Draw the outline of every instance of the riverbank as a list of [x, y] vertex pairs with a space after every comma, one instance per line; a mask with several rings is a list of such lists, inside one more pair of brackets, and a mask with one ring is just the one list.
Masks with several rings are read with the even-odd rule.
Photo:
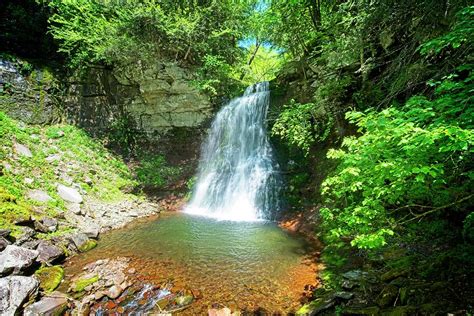
[[[278, 225], [284, 229], [303, 236], [308, 240], [316, 244], [319, 251], [315, 253], [315, 260], [318, 264], [318, 286], [310, 291], [306, 299], [300, 302], [304, 304], [295, 315], [389, 315], [393, 316], [408, 315], [469, 315], [470, 310], [458, 307], [473, 299], [474, 295], [469, 279], [461, 270], [450, 278], [446, 278], [445, 261], [439, 261], [440, 246], [436, 243], [440, 236], [435, 236], [426, 240], [415, 239], [411, 241], [398, 237], [393, 239], [394, 245], [385, 247], [372, 255], [352, 249], [346, 244], [342, 244], [337, 247], [325, 245], [318, 239], [318, 227], [321, 227], [319, 211], [316, 207], [298, 213], [286, 214]], [[448, 245], [441, 246], [446, 249]]]
[[100, 233], [120, 227], [137, 218], [158, 213], [159, 207], [142, 196], [130, 193], [136, 184], [129, 169], [121, 158], [108, 151], [100, 142], [89, 137], [81, 130], [70, 125], [62, 124], [49, 126], [29, 125], [13, 120], [0, 112], [0, 133], [2, 140], [0, 148], [0, 155], [2, 163], [0, 171], [0, 291], [6, 294], [0, 296], [0, 314], [11, 315], [19, 313], [28, 305], [38, 300], [43, 301], [60, 283], [63, 277], [63, 270], [61, 265], [68, 256], [89, 251], [96, 246]]

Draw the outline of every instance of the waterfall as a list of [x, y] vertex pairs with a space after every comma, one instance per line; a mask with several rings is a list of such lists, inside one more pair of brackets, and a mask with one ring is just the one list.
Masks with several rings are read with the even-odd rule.
[[213, 122], [208, 136], [202, 148], [198, 174], [191, 201], [185, 208], [185, 212], [224, 220], [251, 221], [273, 219], [278, 207], [278, 194], [279, 186], [278, 166], [273, 157], [273, 151], [267, 135], [266, 120], [270, 94], [268, 81], [249, 86], [243, 96], [232, 100], [219, 111]]

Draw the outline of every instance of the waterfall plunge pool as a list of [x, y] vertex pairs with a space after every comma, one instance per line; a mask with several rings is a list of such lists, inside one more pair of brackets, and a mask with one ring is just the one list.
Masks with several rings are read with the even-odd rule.
[[159, 285], [171, 279], [176, 287], [200, 291], [202, 297], [194, 302], [189, 308], [179, 313], [181, 315], [207, 315], [207, 311], [214, 303], [240, 310], [253, 311], [262, 308], [269, 312], [286, 314], [297, 309], [305, 287], [310, 284], [314, 286], [316, 279], [315, 266], [311, 257], [311, 246], [301, 238], [288, 233], [272, 222], [243, 222], [221, 221], [179, 213], [162, 215], [157, 219], [140, 220], [127, 227], [104, 234], [96, 248], [69, 260], [66, 266], [66, 275], [78, 274], [85, 265], [96, 260], [121, 256], [131, 258], [130, 264], [141, 277], [142, 282]]

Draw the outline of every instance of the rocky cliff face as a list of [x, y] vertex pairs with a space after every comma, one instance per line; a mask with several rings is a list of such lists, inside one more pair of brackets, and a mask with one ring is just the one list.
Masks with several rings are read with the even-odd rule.
[[98, 68], [90, 69], [86, 76], [71, 78], [66, 105], [68, 116], [73, 122], [92, 130], [106, 130], [122, 119], [132, 120], [136, 127], [147, 135], [151, 139], [159, 137], [174, 128], [197, 128], [209, 119], [212, 113], [212, 107], [208, 97], [202, 94], [192, 86], [192, 76], [189, 70], [182, 68], [171, 62], [162, 62], [146, 63], [139, 61], [133, 64], [112, 69]]
[[172, 62], [157, 61], [153, 62], [136, 61], [136, 63], [111, 69], [100, 67], [91, 68], [84, 73], [74, 75], [61, 82], [47, 67], [34, 66], [26, 61], [18, 60], [13, 61], [0, 59], [0, 110], [19, 120], [34, 124], [45, 124], [65, 118], [70, 122], [85, 128], [94, 134], [101, 134], [109, 132], [115, 128], [125, 127], [130, 124], [153, 140], [167, 133], [174, 128], [198, 128], [210, 119], [213, 109], [208, 97], [198, 91], [192, 84], [193, 77], [191, 71], [183, 68]]
[[33, 124], [43, 124], [50, 123], [59, 119], [60, 107], [59, 108], [61, 91], [59, 81], [47, 67], [39, 67], [22, 60], [12, 60], [0, 59], [0, 111], [8, 113], [11, 117]]

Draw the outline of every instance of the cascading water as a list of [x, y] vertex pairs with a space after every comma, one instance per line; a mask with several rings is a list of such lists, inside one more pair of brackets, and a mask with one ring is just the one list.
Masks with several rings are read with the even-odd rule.
[[218, 112], [202, 150], [197, 181], [190, 204], [185, 208], [185, 212], [225, 220], [250, 221], [272, 219], [279, 207], [278, 190], [279, 186], [278, 165], [274, 160], [271, 146], [266, 132], [266, 119], [270, 95], [268, 82], [263, 82], [248, 87], [243, 96], [232, 100]]

